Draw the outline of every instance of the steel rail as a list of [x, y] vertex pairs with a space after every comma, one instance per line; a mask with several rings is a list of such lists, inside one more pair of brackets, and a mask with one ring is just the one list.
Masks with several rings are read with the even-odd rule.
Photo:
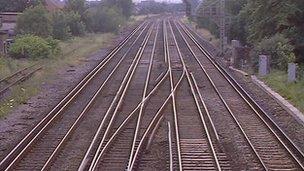
[[215, 127], [214, 124], [213, 120], [212, 120], [207, 106], [205, 102], [202, 97], [202, 95], [200, 91], [196, 80], [193, 74], [194, 73], [190, 73], [190, 75], [192, 79], [197, 93], [198, 93], [199, 97], [200, 100], [203, 105], [205, 111], [209, 121], [211, 125], [213, 131], [215, 135], [217, 141], [219, 142], [219, 136]]
[[118, 110], [120, 107], [124, 99], [126, 93], [131, 82], [138, 65], [144, 51], [147, 45], [153, 30], [154, 24], [154, 22], [145, 38], [144, 42], [142, 43], [141, 47], [136, 56], [136, 60], [132, 61], [134, 62], [134, 66], [132, 70], [130, 75], [125, 77], [125, 78], [127, 81], [122, 93], [122, 94], [119, 99], [118, 103], [113, 113], [109, 123], [104, 134], [102, 139], [99, 145], [97, 152], [94, 157], [91, 165], [89, 170], [95, 170], [101, 158], [101, 155], [98, 153], [100, 152], [106, 138], [107, 137], [110, 130], [118, 112]]
[[[103, 127], [104, 127], [105, 119], [107, 119], [117, 101], [117, 105], [115, 108], [108, 125], [105, 132], [102, 137], [102, 139], [94, 156], [91, 164], [89, 170], [91, 170], [95, 168], [98, 162], [98, 154], [101, 150], [103, 144], [113, 123], [115, 117], [116, 117], [118, 110], [120, 107], [123, 101], [126, 92], [132, 79], [140, 59], [141, 59], [142, 54], [150, 36], [151, 36], [153, 26], [150, 26], [150, 28], [147, 35], [145, 36], [144, 40], [136, 54], [134, 59], [133, 60], [130, 68], [129, 68], [127, 73], [122, 82], [121, 86], [120, 86], [118, 91], [106, 113], [95, 135], [94, 139], [91, 144], [89, 150], [88, 148], [87, 154], [89, 154], [91, 149], [96, 142], [95, 142]], [[87, 163], [81, 163], [84, 164], [82, 168], [84, 168], [86, 164]], [[83, 161], [87, 162], [86, 158], [85, 157]]]
[[162, 84], [169, 74], [169, 71], [166, 72], [166, 73], [160, 80], [157, 84], [146, 97], [143, 101], [138, 104], [136, 108], [134, 108], [132, 112], [128, 114], [128, 116], [122, 123], [109, 139], [100, 153], [101, 156], [103, 156], [113, 142], [118, 136], [122, 131], [123, 129], [128, 123], [136, 113], [136, 111], [140, 108], [142, 104], [146, 104], [146, 103], [159, 87]]
[[10, 152], [0, 163], [0, 170], [7, 170], [12, 166], [14, 162], [18, 160], [24, 152], [27, 147], [31, 144], [48, 125], [53, 120], [67, 107], [84, 88], [93, 79], [97, 73], [99, 73], [111, 58], [120, 51], [127, 42], [134, 36], [136, 32], [146, 24], [146, 22], [144, 22], [137, 27], [121, 42], [93, 69], [66, 95], [40, 122], [13, 148]]
[[191, 82], [191, 78], [188, 70], [187, 69], [186, 76], [187, 74], [187, 79], [191, 89], [191, 92], [196, 104], [196, 106], [199, 112], [201, 121], [203, 124], [204, 129], [206, 133], [209, 147], [211, 150], [215, 164], [217, 170], [220, 171], [222, 170], [214, 147], [213, 144], [211, 137], [209, 132], [210, 132], [205, 121], [205, 119], [203, 115], [202, 110], [201, 110], [199, 102], [194, 89], [193, 83]]
[[[20, 82], [23, 81], [23, 80], [28, 78], [36, 72], [42, 69], [43, 67], [41, 66], [28, 73], [24, 75], [23, 75], [19, 78], [13, 82], [9, 84], [2, 89], [0, 91], [0, 95], [4, 93], [6, 91], [11, 87]], [[20, 71], [16, 74], [14, 75], [18, 75], [17, 74], [26, 70], [34, 66], [34, 65], [32, 66], [27, 68], [22, 70], [23, 71]], [[11, 78], [14, 76], [8, 76]]]
[[[195, 37], [179, 23], [179, 24], [184, 31], [189, 37], [197, 46], [204, 54], [207, 58], [217, 69], [221, 74], [229, 83], [238, 94], [254, 112], [278, 141], [284, 148], [295, 162], [299, 166], [304, 170], [304, 165], [299, 161], [302, 160], [303, 162], [304, 157], [303, 153], [299, 149], [291, 140], [285, 133], [266, 113], [241, 86], [237, 82], [223, 67], [212, 58], [209, 52], [200, 45]], [[283, 141], [279, 135], [271, 128], [270, 124], [271, 124], [272, 124], [275, 129], [278, 130], [281, 135], [289, 144], [293, 149], [293, 151], [297, 153], [297, 154], [300, 158], [300, 160], [293, 153], [289, 148]], [[267, 120], [271, 123], [269, 124], [263, 117], [263, 116], [265, 116]]]
[[126, 52], [116, 65], [112, 70], [110, 74], [109, 74], [104, 82], [100, 85], [98, 89], [82, 111], [74, 123], [61, 141], [48, 159], [47, 161], [41, 170], [45, 170], [48, 169], [52, 161], [64, 144], [68, 139], [71, 135], [74, 130], [75, 130], [77, 126], [81, 121], [81, 120], [83, 117], [88, 111], [100, 93], [111, 78], [115, 73], [118, 68], [122, 63], [125, 59], [127, 55], [131, 50], [135, 43], [136, 41], [137, 43], [138, 39], [142, 34], [144, 30], [144, 28], [140, 33], [136, 40], [133, 42], [131, 46]]
[[20, 70], [19, 70], [8, 76], [3, 78], [3, 79], [0, 80], [0, 84], [3, 82], [7, 82], [8, 79], [10, 79], [18, 74], [23, 72], [24, 71], [33, 67], [38, 64], [34, 64], [32, 65], [31, 65]]
[[210, 76], [207, 72], [206, 70], [195, 54], [188, 42], [182, 34], [178, 27], [176, 25], [177, 29], [182, 37], [192, 55], [195, 59], [204, 73], [211, 84], [213, 88], [221, 100], [225, 107], [229, 113], [230, 115], [238, 126], [238, 127], [242, 133], [250, 147], [255, 154], [258, 159], [260, 163], [266, 171], [267, 169], [267, 167], [266, 166], [259, 155], [255, 149], [253, 145], [250, 141], [247, 134], [246, 134], [244, 130], [241, 126], [239, 122], [237, 120], [229, 106], [226, 101], [221, 94], [213, 81]]
[[[147, 94], [149, 82], [150, 82], [150, 78], [152, 69], [153, 61], [155, 53], [157, 41], [159, 28], [159, 22], [156, 27], [156, 34], [154, 40], [153, 47], [151, 53], [149, 62], [148, 71], [147, 76], [146, 74], [145, 84], [142, 96], [142, 101], [144, 100]], [[140, 127], [140, 125], [144, 109], [144, 104], [142, 104], [140, 108], [137, 120], [134, 136], [132, 146], [130, 153], [130, 155], [127, 170], [129, 167], [130, 169], [131, 161], [133, 158], [135, 148], [136, 144], [136, 142], [138, 135]]]
[[[84, 169], [86, 166], [87, 160], [86, 160], [88, 157], [90, 152], [93, 147], [94, 143], [93, 142], [97, 141], [98, 135], [99, 134], [95, 134], [94, 138], [93, 138], [92, 142], [89, 147], [84, 157], [83, 158], [82, 163], [80, 165], [79, 170], [84, 170]], [[124, 54], [124, 57], [126, 57], [126, 55], [130, 52], [132, 48], [143, 33], [145, 29], [146, 29], [148, 25], [146, 25], [146, 27], [141, 31], [139, 35], [136, 39], [137, 40], [133, 41], [132, 46], [128, 49], [127, 53]], [[108, 115], [106, 115], [110, 112], [107, 111], [107, 112], [103, 119], [102, 120], [101, 124], [100, 124], [99, 128], [104, 124], [105, 120], [106, 119]], [[110, 106], [111, 109], [112, 107], [113, 106], [115, 102], [112, 101], [111, 105]], [[99, 133], [101, 130], [98, 129], [97, 132]], [[118, 96], [119, 93], [117, 92], [116, 96]], [[132, 66], [131, 64], [130, 67]]]
[[166, 34], [166, 20], [163, 20], [163, 47], [165, 52], [164, 59], [165, 63], [169, 62], [167, 60], [167, 54], [166, 56], [167, 53], [165, 49], [166, 49], [167, 44], [168, 40], [165, 34]]
[[151, 133], [147, 141], [146, 149], [149, 150], [149, 149], [151, 145], [155, 135], [159, 127], [159, 126], [163, 120], [164, 119], [164, 115], [162, 115], [156, 124]]
[[170, 122], [168, 120], [168, 136], [169, 150], [169, 165], [170, 171], [173, 171], [173, 158], [172, 143], [172, 139], [171, 134], [172, 134]]
[[154, 116], [152, 120], [146, 130], [141, 139], [137, 148], [131, 165], [129, 169], [129, 170], [133, 170], [134, 168], [135, 162], [139, 155], [141, 149], [143, 148], [144, 144], [148, 139], [148, 135], [149, 135], [152, 130], [153, 132], [153, 130], [159, 119], [161, 119], [162, 114], [163, 114], [162, 112], [167, 104], [169, 103], [169, 101], [175, 93], [177, 89], [182, 81], [185, 75], [185, 71], [183, 69], [183, 72], [175, 86], [168, 97], [167, 98]]
[[[179, 134], [178, 121], [177, 116], [176, 103], [175, 96], [173, 93], [172, 98], [172, 105], [174, 121], [174, 126], [176, 137], [177, 153], [178, 157], [179, 169], [181, 171], [183, 170], [182, 166], [182, 162], [181, 151]], [[171, 92], [174, 86], [173, 76], [172, 71], [170, 55], [168, 41], [166, 41], [165, 55], [166, 55], [168, 63], [168, 66], [170, 70], [170, 82]], [[168, 32], [166, 24], [166, 21], [165, 23], [165, 39], [168, 40]], [[183, 71], [185, 72], [184, 68], [183, 66]]]
[[211, 150], [213, 157], [215, 165], [218, 171], [221, 171], [221, 167], [218, 160], [218, 157], [215, 151], [212, 140], [210, 135], [209, 130], [206, 123], [201, 109], [196, 95], [194, 90], [193, 85], [191, 81], [191, 79], [182, 54], [175, 35], [174, 36], [174, 32], [171, 23], [169, 22], [170, 29], [173, 36], [173, 37], [179, 57], [181, 60], [183, 67], [186, 72], [186, 76], [189, 84], [190, 86], [191, 92], [196, 104], [197, 109], [200, 115], [201, 121], [203, 125], [205, 133], [206, 133], [209, 147]]

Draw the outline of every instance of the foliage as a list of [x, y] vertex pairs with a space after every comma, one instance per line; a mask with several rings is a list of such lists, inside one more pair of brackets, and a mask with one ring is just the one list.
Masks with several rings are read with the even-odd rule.
[[58, 56], [62, 51], [59, 45], [59, 41], [55, 39], [51, 38], [53, 37], [49, 37], [45, 39], [47, 43], [50, 48], [52, 56]]
[[297, 75], [299, 79], [304, 81], [304, 64], [298, 66]]
[[84, 34], [85, 32], [85, 26], [81, 20], [81, 18], [79, 14], [72, 11], [71, 12], [57, 11], [52, 14], [52, 18], [53, 24], [52, 22], [53, 28], [53, 34], [52, 34], [55, 39], [63, 40], [67, 40], [68, 39], [72, 36], [80, 36]]
[[[232, 22], [228, 31], [228, 36], [229, 40], [234, 39], [238, 39], [244, 44], [246, 44], [256, 49], [259, 49], [259, 45], [262, 41], [263, 43], [268, 39], [277, 39], [276, 35], [281, 35], [287, 39], [289, 46], [292, 46], [293, 53], [296, 58], [296, 62], [304, 64], [304, 31], [303, 27], [304, 15], [304, 0], [292, 0], [294, 1], [278, 0], [273, 1], [265, 0], [226, 0], [226, 7], [225, 12], [232, 18]], [[204, 3], [211, 4], [217, 0], [205, 0]], [[206, 27], [210, 30], [216, 29], [213, 27]], [[197, 14], [201, 17], [203, 14]], [[286, 67], [278, 66], [280, 68], [284, 68]], [[273, 63], [277, 63], [277, 61], [273, 61]], [[272, 45], [275, 47], [278, 45]], [[273, 58], [277, 60], [277, 57]]]
[[23, 35], [16, 38], [15, 42], [11, 47], [9, 53], [12, 57], [17, 58], [29, 58], [33, 59], [46, 58], [50, 57], [52, 55], [58, 54], [60, 50], [58, 47], [58, 42], [54, 40], [51, 38], [46, 39], [46, 40], [38, 36], [32, 35]]
[[99, 6], [98, 6], [87, 11], [86, 16], [86, 25], [89, 31], [98, 32], [105, 32], [118, 31], [118, 30], [123, 22], [124, 22], [124, 17], [123, 17], [121, 12], [117, 7]]
[[45, 3], [44, 0], [0, 0], [0, 12], [6, 11], [13, 12], [21, 12], [25, 10], [27, 8], [41, 4]]
[[79, 36], [84, 35], [85, 31], [85, 24], [82, 22], [81, 17], [77, 12], [72, 11], [67, 13], [66, 14], [66, 21], [72, 35], [75, 36]]
[[31, 59], [45, 58], [49, 57], [51, 53], [50, 48], [50, 47], [46, 41], [44, 39], [37, 36], [29, 35], [25, 35], [17, 38], [16, 37], [15, 43], [11, 46], [10, 50], [10, 54], [12, 57], [19, 58], [33, 58]]
[[[279, 33], [284, 35], [285, 37], [289, 39], [290, 44], [294, 47], [294, 53], [296, 56], [296, 61], [300, 63], [304, 63], [304, 38], [303, 40], [304, 32], [303, 26], [304, 14], [304, 1], [300, 0], [288, 1], [279, 0], [275, 1], [261, 0], [257, 0], [255, 1], [248, 1], [244, 8], [240, 11], [239, 17], [246, 19], [245, 24], [242, 26], [248, 31], [247, 40], [249, 44], [255, 45], [262, 41], [265, 38], [274, 36]], [[239, 30], [240, 33], [243, 30]]]
[[53, 24], [52, 22], [53, 27], [53, 31], [52, 36], [56, 39], [62, 40], [66, 40], [70, 38], [71, 37], [70, 28], [67, 21], [67, 18], [65, 13], [61, 11], [57, 11], [52, 14], [52, 18]]
[[67, 11], [74, 11], [76, 13], [80, 14], [82, 16], [86, 9], [85, 4], [85, 0], [68, 0], [65, 7]]
[[17, 32], [21, 34], [32, 34], [43, 37], [47, 37], [52, 33], [52, 29], [50, 17], [49, 18], [48, 12], [42, 5], [38, 5], [38, 6], [31, 8], [25, 10], [23, 14], [18, 17], [17, 22]]
[[219, 31], [218, 27], [210, 18], [204, 17], [198, 17], [197, 19], [197, 23], [199, 27], [204, 28], [210, 31], [214, 36], [218, 38], [219, 36]]
[[114, 7], [114, 6], [121, 10], [122, 14], [127, 18], [131, 18], [130, 17], [132, 14], [132, 9], [133, 5], [132, 0], [107, 0], [105, 1], [107, 6], [109, 6]]
[[258, 55], [261, 54], [271, 55], [271, 65], [272, 67], [277, 69], [286, 70], [289, 62], [294, 62], [295, 58], [295, 56], [293, 52], [294, 49], [292, 45], [290, 44], [288, 39], [286, 38], [281, 34], [277, 34], [272, 37], [268, 38], [264, 38], [261, 42], [257, 44], [251, 54], [251, 55], [254, 59], [258, 59]]
[[139, 13], [142, 14], [157, 14], [161, 13], [168, 12], [170, 11], [167, 4], [166, 3], [154, 2], [152, 4], [151, 2], [149, 6], [145, 6], [141, 7]]
[[281, 71], [273, 70], [269, 75], [262, 79], [267, 83], [267, 84], [280, 94], [286, 99], [294, 104], [297, 108], [303, 112], [304, 112], [304, 88], [303, 90], [304, 84], [304, 79], [296, 81], [298, 82], [292, 83], [288, 83], [287, 80], [287, 73], [283, 71]]

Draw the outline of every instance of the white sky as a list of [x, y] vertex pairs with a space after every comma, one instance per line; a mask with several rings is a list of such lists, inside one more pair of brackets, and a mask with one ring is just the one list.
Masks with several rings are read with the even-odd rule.
[[[169, 2], [176, 3], [180, 3], [183, 1], [181, 0], [156, 0], [154, 1], [162, 2], [166, 2], [171, 3]], [[141, 0], [131, 0], [134, 2], [139, 2], [143, 0]], [[89, 1], [95, 1], [93, 0], [86, 0]]]
[[[163, 2], [172, 2], [177, 3], [178, 2], [182, 2], [182, 0], [156, 0], [154, 1]], [[139, 2], [142, 0], [133, 0], [133, 2]]]

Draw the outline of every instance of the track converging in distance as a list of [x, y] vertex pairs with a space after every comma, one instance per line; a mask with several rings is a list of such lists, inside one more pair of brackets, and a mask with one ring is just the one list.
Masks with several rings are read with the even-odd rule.
[[76, 85], [74, 89], [51, 110], [7, 155], [0, 163], [0, 170], [78, 170], [82, 171], [91, 170], [238, 170], [304, 170], [304, 154], [237, 82], [210, 54], [202, 44], [200, 36], [193, 30], [177, 18], [168, 16], [149, 19], [139, 25], [120, 43], [86, 76]]

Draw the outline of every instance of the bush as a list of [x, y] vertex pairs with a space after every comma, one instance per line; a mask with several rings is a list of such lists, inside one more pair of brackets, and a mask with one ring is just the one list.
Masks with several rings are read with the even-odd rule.
[[72, 35], [75, 36], [79, 36], [84, 35], [85, 31], [85, 26], [83, 22], [81, 20], [81, 16], [76, 12], [71, 11], [66, 14], [66, 18], [67, 24], [69, 27]]
[[84, 34], [85, 32], [85, 27], [82, 21], [81, 20], [81, 16], [77, 13], [72, 11], [70, 12], [56, 11], [58, 12], [56, 12], [52, 14], [53, 28], [53, 34], [52, 34], [55, 39], [64, 40], [65, 40], [69, 39], [72, 35], [75, 36], [80, 36]]
[[15, 42], [10, 48], [9, 54], [13, 57], [16, 58], [27, 58], [36, 59], [43, 58], [47, 58], [54, 54], [59, 53], [60, 49], [58, 47], [58, 42], [57, 42], [51, 38], [46, 39], [46, 40], [38, 36], [32, 35], [22, 35], [24, 36], [20, 36], [15, 39]]
[[212, 35], [213, 35], [217, 38], [219, 38], [220, 35], [219, 28], [210, 18], [204, 17], [198, 17], [197, 19], [197, 23], [200, 28], [204, 28], [210, 31]]
[[61, 49], [59, 45], [59, 41], [55, 39], [51, 38], [53, 37], [47, 37], [49, 38], [45, 39], [50, 48], [51, 52], [52, 55], [55, 56], [59, 55], [61, 53]]
[[254, 60], [257, 65], [258, 57], [258, 55], [262, 54], [269, 55], [271, 56], [270, 63], [271, 67], [281, 70], [286, 70], [289, 62], [294, 62], [295, 58], [295, 56], [293, 52], [294, 51], [294, 47], [290, 44], [289, 40], [286, 38], [281, 34], [277, 34], [272, 37], [268, 38], [261, 39], [263, 40], [256, 46], [254, 48], [250, 55]]
[[50, 17], [49, 18], [48, 11], [41, 5], [31, 8], [25, 10], [23, 14], [18, 17], [17, 24], [17, 32], [21, 34], [32, 34], [38, 36], [44, 37], [48, 37], [52, 33], [52, 29]]
[[72, 36], [70, 32], [70, 27], [68, 25], [67, 18], [65, 13], [61, 11], [57, 11], [52, 14], [53, 27], [53, 31], [52, 36], [56, 39], [62, 40], [66, 40], [70, 38]]
[[121, 24], [123, 24], [124, 20], [124, 18], [121, 12], [118, 8], [115, 7], [99, 6], [98, 7], [88, 10], [86, 14], [86, 24], [88, 29], [93, 32], [110, 32], [114, 31], [115, 32], [119, 30]]

